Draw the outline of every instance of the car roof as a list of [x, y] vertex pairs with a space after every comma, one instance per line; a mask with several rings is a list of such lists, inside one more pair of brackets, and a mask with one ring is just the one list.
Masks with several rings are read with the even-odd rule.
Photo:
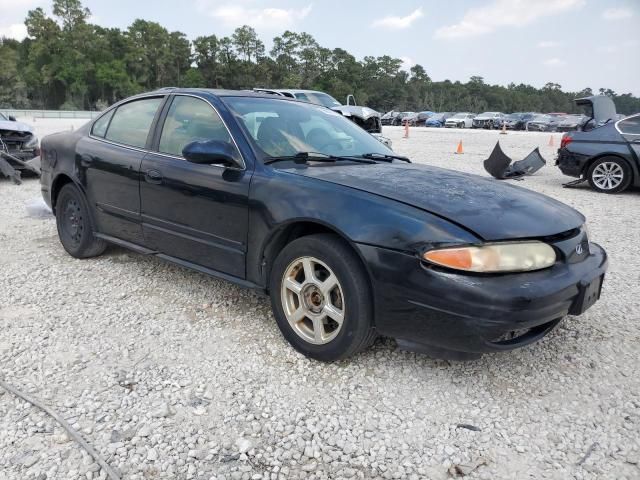
[[219, 97], [245, 97], [274, 98], [291, 100], [295, 101], [297, 100], [286, 97], [275, 96], [271, 93], [256, 92], [251, 90], [236, 90], [224, 89], [202, 88], [189, 88], [169, 87], [166, 87], [151, 91], [140, 95], [148, 95], [157, 93], [162, 94], [181, 94], [207, 94]]

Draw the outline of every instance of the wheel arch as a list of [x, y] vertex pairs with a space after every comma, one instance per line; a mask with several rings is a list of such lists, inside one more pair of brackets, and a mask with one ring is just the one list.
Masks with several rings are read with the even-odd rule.
[[51, 205], [54, 215], [57, 202], [57, 198], [59, 193], [63, 186], [69, 183], [74, 183], [77, 187], [77, 183], [68, 175], [64, 173], [59, 173], [55, 178], [51, 185]]
[[275, 258], [284, 247], [296, 239], [313, 234], [326, 233], [335, 235], [345, 242], [354, 251], [365, 271], [367, 276], [367, 281], [371, 289], [372, 295], [374, 291], [371, 273], [360, 251], [346, 234], [333, 226], [325, 223], [316, 219], [309, 219], [303, 218], [291, 220], [274, 228], [266, 238], [261, 249], [261, 273], [263, 282], [268, 292], [268, 281]]

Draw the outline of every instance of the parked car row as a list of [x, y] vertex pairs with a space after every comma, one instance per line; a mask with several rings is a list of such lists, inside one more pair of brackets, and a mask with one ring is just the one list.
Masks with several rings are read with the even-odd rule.
[[[593, 120], [585, 114], [569, 114], [558, 112], [544, 114], [535, 112], [516, 112], [508, 114], [490, 111], [477, 114], [469, 112], [460, 112], [456, 113], [450, 112], [437, 113], [432, 111], [410, 112], [389, 111], [381, 117], [381, 124], [399, 126], [407, 123], [411, 126], [444, 127], [451, 128], [498, 129], [536, 131], [541, 132], [562, 132], [587, 130], [594, 127]], [[622, 119], [621, 115], [616, 119]], [[587, 125], [587, 121], [592, 123]]]

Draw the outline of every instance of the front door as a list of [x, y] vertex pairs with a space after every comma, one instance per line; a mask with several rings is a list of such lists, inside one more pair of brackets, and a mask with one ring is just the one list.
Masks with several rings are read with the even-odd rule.
[[229, 142], [237, 150], [229, 131], [215, 109], [206, 101], [198, 97], [177, 95], [172, 98], [154, 151], [143, 158], [141, 169], [142, 180], [140, 184], [141, 210], [145, 243], [149, 247], [171, 257], [241, 278], [245, 278], [245, 263], [248, 223], [248, 201], [249, 185], [252, 172], [245, 169], [233, 169], [215, 165], [201, 165], [188, 162], [182, 156], [183, 147], [193, 141], [216, 140]]

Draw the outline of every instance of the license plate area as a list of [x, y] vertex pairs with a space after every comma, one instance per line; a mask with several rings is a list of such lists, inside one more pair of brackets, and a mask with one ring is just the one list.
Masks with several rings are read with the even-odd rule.
[[579, 292], [568, 314], [575, 315], [580, 315], [593, 305], [600, 297], [600, 296], [604, 275], [602, 275], [587, 283], [580, 282], [579, 287]]

